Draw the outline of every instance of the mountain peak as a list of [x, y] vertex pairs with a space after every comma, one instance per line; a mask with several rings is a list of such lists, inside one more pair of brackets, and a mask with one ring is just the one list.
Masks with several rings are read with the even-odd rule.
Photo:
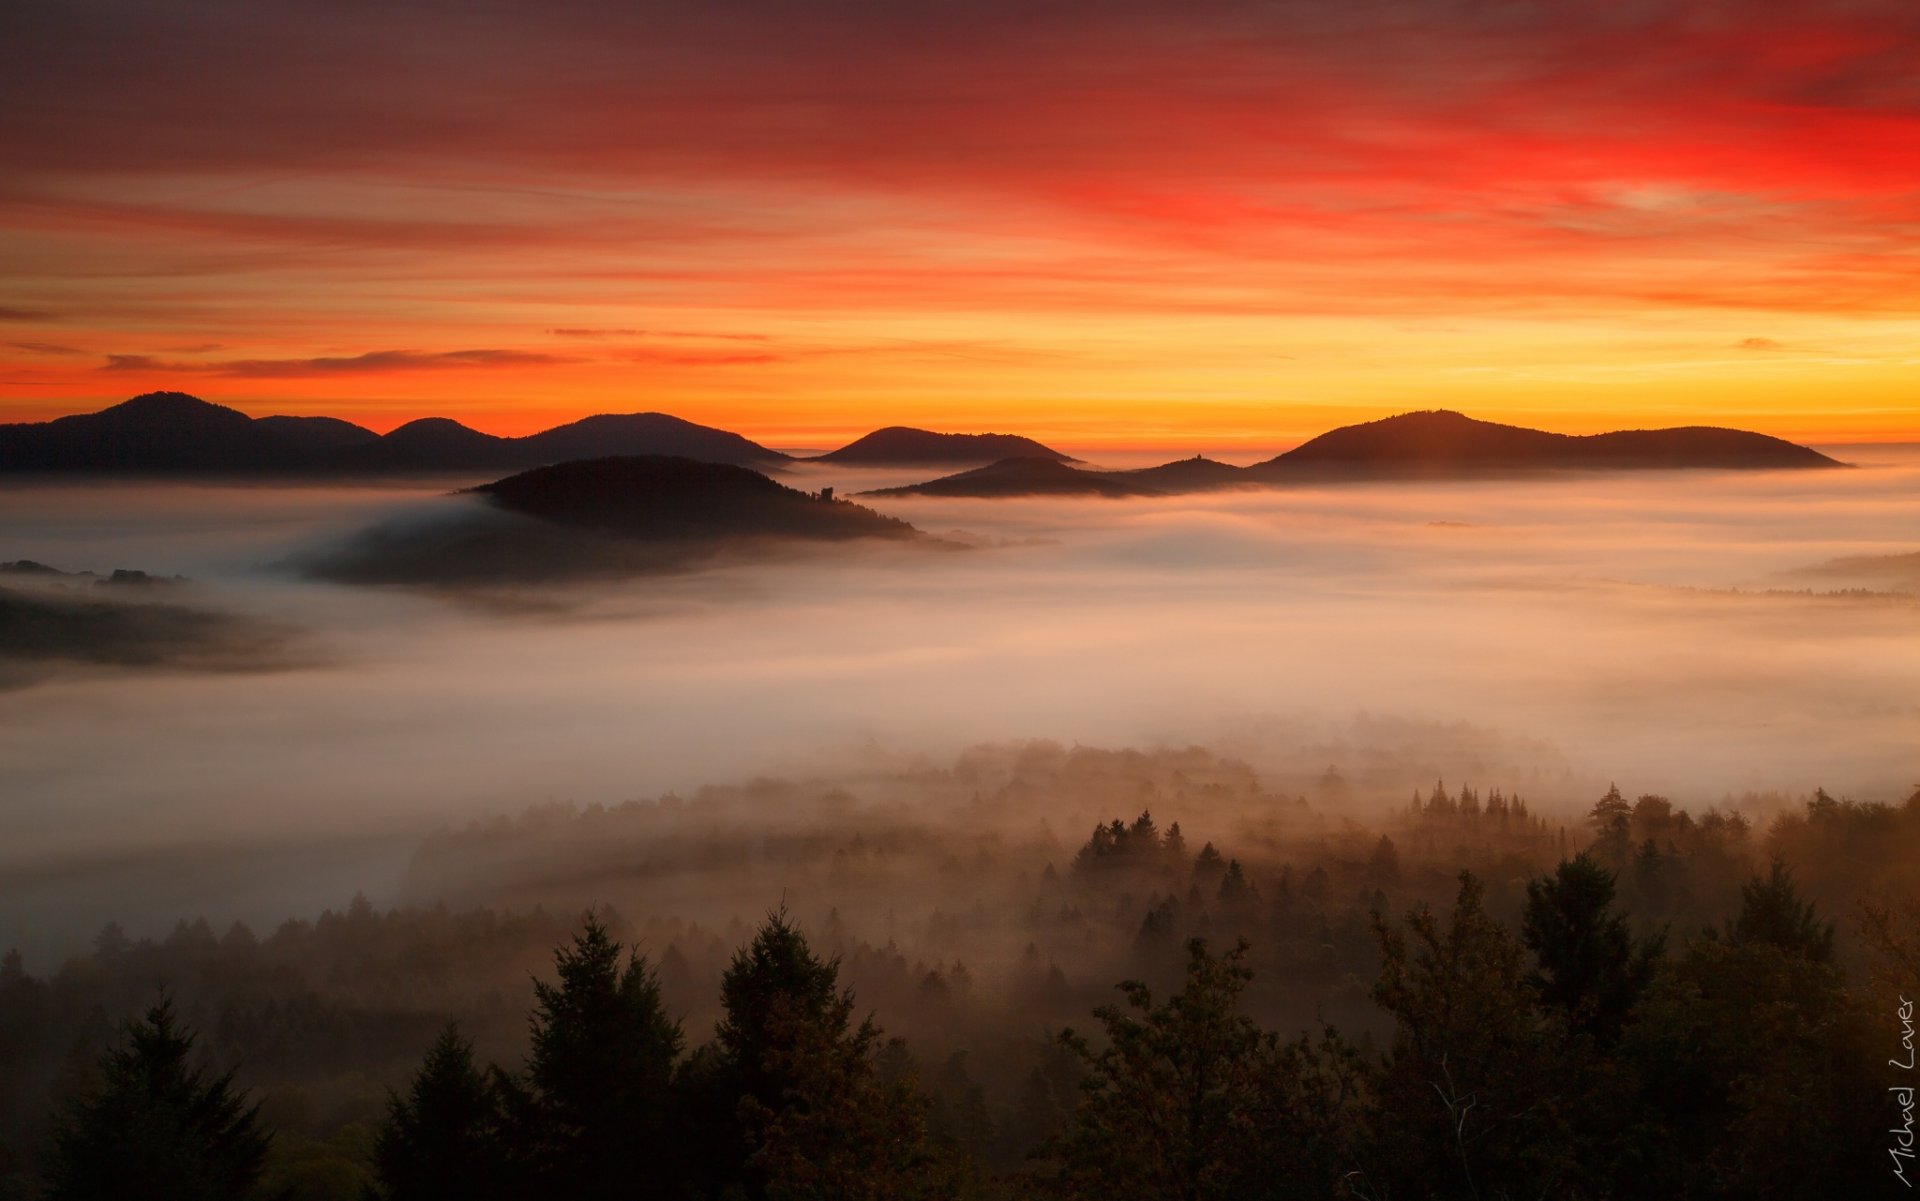
[[862, 464], [987, 464], [1015, 458], [1034, 458], [1065, 462], [1071, 457], [1024, 436], [998, 433], [966, 434], [942, 433], [904, 426], [888, 426], [872, 432], [839, 449], [817, 457], [819, 461]]
[[250, 418], [237, 410], [178, 391], [157, 391], [139, 395], [92, 415], [115, 422], [203, 424], [209, 422], [250, 422]]

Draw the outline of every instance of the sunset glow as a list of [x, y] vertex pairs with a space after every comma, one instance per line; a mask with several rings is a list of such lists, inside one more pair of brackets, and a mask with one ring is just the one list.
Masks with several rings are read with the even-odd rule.
[[1527, 5], [1376, 0], [1354, 4], [562, 5], [297, 6], [19, 3], [0, 25], [0, 420], [41, 420], [169, 387], [256, 413], [327, 413], [383, 430], [428, 413], [515, 435], [593, 412], [663, 410], [782, 446], [832, 446], [879, 424], [1016, 431], [1079, 448], [1145, 446], [1269, 452], [1342, 422], [1435, 406], [1568, 432], [1707, 421], [1827, 443], [1920, 438], [1920, 91], [1920, 10], [1905, 1]]

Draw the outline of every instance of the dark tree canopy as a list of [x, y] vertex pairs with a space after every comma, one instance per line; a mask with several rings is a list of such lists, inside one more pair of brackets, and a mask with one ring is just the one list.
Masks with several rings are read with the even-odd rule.
[[683, 1045], [682, 1029], [664, 1011], [656, 975], [643, 956], [629, 954], [622, 964], [623, 948], [591, 913], [571, 944], [555, 952], [557, 983], [535, 982], [536, 1007], [532, 1019], [532, 1053], [527, 1075], [528, 1094], [516, 1106], [535, 1129], [535, 1170], [543, 1189], [579, 1200], [632, 1196], [637, 1178], [664, 1184], [679, 1179], [681, 1148], [672, 1125], [678, 1118], [673, 1094], [675, 1065]]
[[1523, 937], [1537, 965], [1529, 979], [1546, 1008], [1561, 1015], [1574, 1033], [1587, 1036], [1603, 1047], [1616, 1041], [1627, 1016], [1650, 979], [1659, 941], [1636, 943], [1624, 917], [1611, 908], [1615, 892], [1614, 875], [1584, 853], [1560, 864], [1554, 875], [1528, 882]]
[[49, 1201], [123, 1201], [135, 1197], [157, 1201], [239, 1201], [256, 1196], [271, 1137], [260, 1128], [257, 1108], [232, 1086], [232, 1072], [215, 1076], [189, 1062], [196, 1036], [177, 1023], [170, 1000], [165, 999], [147, 1011], [143, 1021], [124, 1024], [121, 1045], [101, 1055], [96, 1086], [58, 1115], [52, 1135], [53, 1158], [47, 1193]]
[[387, 1201], [424, 1201], [451, 1196], [483, 1201], [512, 1197], [518, 1183], [499, 1091], [492, 1080], [475, 1066], [472, 1047], [451, 1024], [429, 1051], [406, 1096], [389, 1095], [388, 1120], [374, 1148], [376, 1169]]
[[1103, 1028], [1106, 1046], [1099, 1048], [1068, 1030], [1062, 1042], [1084, 1065], [1083, 1098], [1072, 1122], [1050, 1148], [1051, 1169], [1038, 1175], [1039, 1184], [1052, 1195], [1069, 1198], [1163, 1198], [1187, 1201], [1329, 1196], [1346, 1164], [1342, 1120], [1358, 1100], [1359, 1059], [1331, 1033], [1317, 1050], [1305, 1040], [1285, 1044], [1238, 1011], [1239, 997], [1251, 979], [1244, 940], [1223, 956], [1210, 956], [1203, 940], [1190, 940], [1184, 988], [1157, 1005], [1147, 985], [1133, 980], [1120, 985], [1127, 1007], [1107, 1006], [1094, 1012]]

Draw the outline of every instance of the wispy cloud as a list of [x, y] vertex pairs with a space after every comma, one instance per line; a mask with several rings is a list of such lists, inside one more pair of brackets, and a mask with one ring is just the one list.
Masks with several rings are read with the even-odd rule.
[[354, 356], [292, 359], [191, 362], [165, 361], [149, 355], [110, 354], [100, 370], [116, 372], [179, 372], [254, 379], [286, 379], [333, 375], [482, 368], [559, 365], [576, 361], [564, 356], [503, 349], [476, 349], [436, 352], [403, 350], [370, 352]]
[[52, 356], [76, 356], [86, 353], [76, 348], [51, 343], [24, 341], [15, 341], [7, 344], [12, 348], [33, 354]]

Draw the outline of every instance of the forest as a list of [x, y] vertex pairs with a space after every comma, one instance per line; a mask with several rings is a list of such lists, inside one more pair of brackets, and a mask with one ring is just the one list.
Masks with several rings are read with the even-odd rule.
[[1336, 767], [1292, 792], [1207, 749], [1112, 751], [1033, 743], [989, 747], [856, 785], [771, 779], [602, 807], [553, 805], [443, 833], [419, 847], [393, 904], [352, 903], [266, 932], [187, 919], [159, 939], [104, 928], [88, 951], [46, 968], [7, 955], [0, 980], [0, 1197], [49, 1197], [1296, 1198], [1783, 1198], [1879, 1195], [1918, 1174], [1899, 1141], [1920, 961], [1920, 790], [1899, 802], [1745, 796], [1694, 812], [1664, 797], [1609, 790], [1582, 807], [1535, 806], [1511, 787], [1433, 784], [1394, 804], [1362, 797]]

